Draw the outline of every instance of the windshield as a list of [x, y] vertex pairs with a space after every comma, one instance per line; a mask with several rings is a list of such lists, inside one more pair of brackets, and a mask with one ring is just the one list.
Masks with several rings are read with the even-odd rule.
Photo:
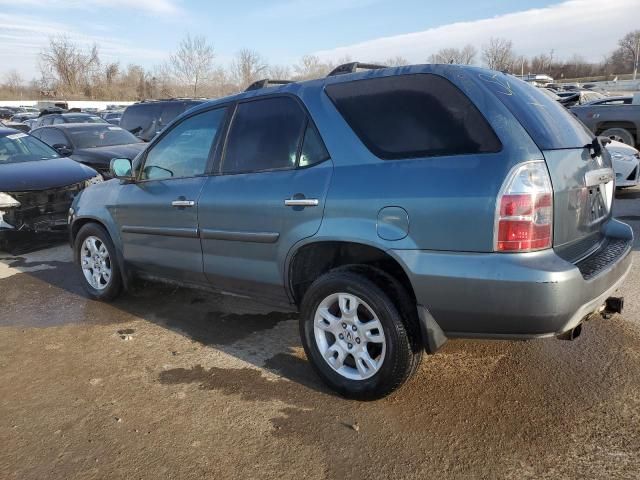
[[4, 164], [43, 160], [47, 160], [60, 157], [56, 151], [37, 139], [24, 133], [16, 133], [0, 137], [0, 165]]
[[127, 131], [118, 127], [105, 125], [105, 128], [88, 128], [68, 129], [67, 133], [71, 138], [72, 142], [75, 147], [80, 149], [130, 144], [143, 142]]

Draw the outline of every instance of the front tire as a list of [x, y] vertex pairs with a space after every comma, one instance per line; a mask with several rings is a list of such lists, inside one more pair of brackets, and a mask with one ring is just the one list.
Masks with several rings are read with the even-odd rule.
[[401, 387], [413, 374], [421, 358], [421, 350], [415, 348], [415, 338], [411, 338], [413, 329], [407, 327], [398, 307], [379, 285], [363, 274], [347, 270], [339, 269], [323, 275], [310, 286], [304, 297], [301, 310], [300, 329], [303, 346], [313, 368], [323, 381], [331, 388], [345, 397], [363, 400], [370, 400], [382, 398]]
[[91, 298], [103, 301], [110, 301], [117, 297], [122, 291], [122, 279], [114, 245], [107, 231], [100, 225], [90, 222], [82, 227], [75, 238], [74, 247], [75, 264], [79, 271], [84, 289]]

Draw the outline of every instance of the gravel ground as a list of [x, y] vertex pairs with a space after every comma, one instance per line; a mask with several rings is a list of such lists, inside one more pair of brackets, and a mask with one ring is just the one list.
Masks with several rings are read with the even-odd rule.
[[[640, 268], [635, 267], [622, 290], [627, 300], [624, 315], [587, 323], [577, 341], [543, 340], [524, 342], [450, 340], [438, 354], [427, 357], [412, 382], [388, 399], [363, 403], [337, 398], [318, 381], [308, 365], [298, 338], [297, 315], [239, 299], [149, 284], [110, 305], [87, 300], [72, 267], [70, 249], [63, 245], [19, 256], [0, 255], [0, 479], [319, 478], [607, 478], [640, 478]], [[619, 192], [615, 213], [640, 231], [640, 189]]]

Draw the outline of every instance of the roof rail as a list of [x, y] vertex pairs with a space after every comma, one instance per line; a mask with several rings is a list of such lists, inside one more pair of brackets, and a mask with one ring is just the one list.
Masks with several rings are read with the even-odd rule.
[[327, 76], [335, 76], [344, 74], [355, 73], [359, 69], [375, 70], [376, 69], [389, 68], [384, 65], [372, 64], [357, 62], [351, 62], [344, 64], [340, 65], [333, 69]]
[[293, 83], [293, 81], [289, 80], [266, 79], [262, 79], [255, 82], [249, 85], [244, 91], [251, 91], [260, 89], [265, 88], [272, 85], [283, 85]]

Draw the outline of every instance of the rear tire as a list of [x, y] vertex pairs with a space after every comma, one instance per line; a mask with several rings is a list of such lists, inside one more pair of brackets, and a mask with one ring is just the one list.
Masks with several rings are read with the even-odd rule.
[[617, 141], [624, 143], [630, 146], [635, 147], [635, 140], [633, 134], [629, 131], [623, 128], [609, 128], [603, 131], [600, 135], [611, 139]]
[[304, 350], [314, 370], [329, 387], [345, 397], [362, 400], [372, 400], [384, 397], [401, 387], [414, 374], [422, 355], [422, 350], [415, 348], [417, 340], [414, 336], [414, 329], [408, 328], [400, 310], [385, 291], [365, 275], [344, 269], [337, 269], [320, 277], [307, 290], [302, 303], [300, 322], [300, 331]]
[[90, 223], [82, 226], [74, 241], [74, 258], [83, 286], [89, 297], [96, 300], [107, 301], [113, 300], [121, 293], [123, 284], [115, 247], [107, 231], [101, 226], [95, 223]]

